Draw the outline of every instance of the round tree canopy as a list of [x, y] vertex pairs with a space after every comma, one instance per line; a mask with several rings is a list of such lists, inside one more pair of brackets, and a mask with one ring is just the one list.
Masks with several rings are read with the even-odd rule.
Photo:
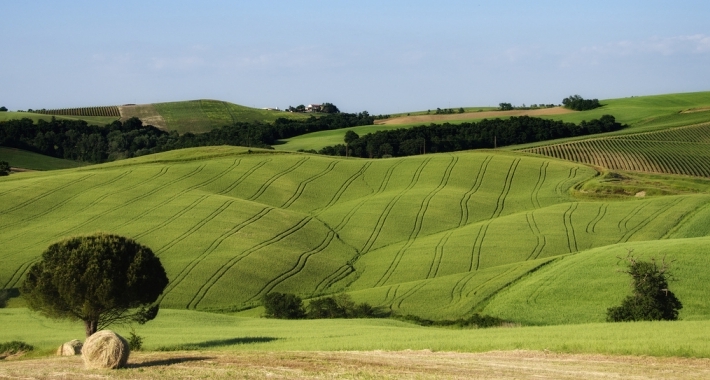
[[168, 279], [162, 265], [151, 249], [125, 237], [102, 233], [87, 236], [72, 237], [50, 245], [42, 255], [42, 260], [31, 267], [22, 288], [22, 292], [28, 303], [29, 307], [49, 317], [76, 319], [84, 321], [88, 335], [112, 323], [134, 321], [142, 323], [155, 317], [157, 306], [149, 306], [155, 302], [168, 284]]

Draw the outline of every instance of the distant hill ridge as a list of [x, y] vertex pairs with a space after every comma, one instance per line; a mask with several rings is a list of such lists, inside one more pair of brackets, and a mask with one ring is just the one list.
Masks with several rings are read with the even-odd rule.
[[101, 117], [106, 118], [106, 124], [116, 119], [126, 120], [132, 117], [138, 117], [146, 124], [152, 125], [165, 130], [175, 130], [181, 133], [191, 132], [196, 133], [204, 132], [237, 122], [272, 122], [279, 118], [303, 119], [310, 116], [299, 113], [284, 112], [271, 109], [260, 109], [248, 107], [224, 101], [205, 99], [146, 104], [126, 104], [119, 106], [106, 106], [32, 110], [35, 114], [75, 117], [81, 119], [85, 117]]

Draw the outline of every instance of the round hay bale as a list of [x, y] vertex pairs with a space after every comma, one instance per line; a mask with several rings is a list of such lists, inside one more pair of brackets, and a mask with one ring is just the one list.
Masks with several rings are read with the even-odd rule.
[[56, 353], [59, 356], [72, 356], [81, 354], [82, 346], [83, 345], [81, 341], [75, 339], [69, 342], [62, 344], [58, 349]]
[[128, 342], [122, 337], [110, 330], [102, 330], [90, 336], [85, 342], [82, 349], [82, 357], [86, 368], [93, 369], [115, 369], [123, 367], [126, 365], [130, 352]]

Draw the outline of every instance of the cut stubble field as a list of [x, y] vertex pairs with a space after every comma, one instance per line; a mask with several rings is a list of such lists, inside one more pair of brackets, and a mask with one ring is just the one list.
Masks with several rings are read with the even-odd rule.
[[710, 377], [710, 359], [664, 358], [555, 353], [548, 351], [497, 351], [482, 353], [408, 351], [287, 352], [251, 352], [229, 353], [212, 351], [160, 353], [133, 353], [128, 368], [110, 372], [103, 370], [83, 370], [80, 357], [14, 361], [0, 365], [0, 377], [15, 378], [44, 378], [89, 379], [107, 376], [120, 379], [229, 378], [270, 379], [455, 379], [593, 379], [627, 378], [652, 379], [697, 379]]

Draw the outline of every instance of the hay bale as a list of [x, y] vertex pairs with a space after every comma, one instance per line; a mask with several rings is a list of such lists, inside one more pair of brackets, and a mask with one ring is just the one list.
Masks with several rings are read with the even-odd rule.
[[72, 356], [81, 354], [82, 346], [83, 345], [81, 341], [75, 339], [69, 342], [62, 344], [58, 349], [56, 353], [59, 356]]
[[82, 357], [86, 368], [93, 369], [114, 369], [123, 367], [126, 365], [130, 352], [128, 342], [122, 337], [110, 330], [102, 330], [90, 336], [85, 342], [82, 349]]

